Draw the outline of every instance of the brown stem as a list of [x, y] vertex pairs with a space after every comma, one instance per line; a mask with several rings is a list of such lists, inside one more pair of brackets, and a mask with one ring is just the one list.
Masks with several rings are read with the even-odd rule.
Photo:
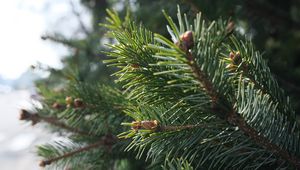
[[20, 116], [20, 120], [27, 120], [32, 121], [32, 125], [34, 125], [39, 122], [42, 121], [46, 122], [55, 126], [68, 130], [68, 131], [76, 133], [81, 135], [88, 136], [97, 136], [97, 135], [89, 133], [90, 132], [83, 131], [79, 129], [77, 129], [73, 127], [71, 127], [57, 120], [57, 118], [51, 117], [46, 117], [39, 115], [35, 113], [35, 114], [30, 113], [27, 111], [23, 109], [22, 108]]
[[[162, 125], [158, 127], [157, 131], [161, 132], [170, 131], [185, 130], [196, 128], [209, 128], [210, 126], [211, 125], [203, 124], [198, 124], [196, 125], [180, 125], [178, 126], [174, 125], [176, 126], [168, 125]], [[216, 125], [212, 126], [215, 127], [216, 127]]]
[[181, 126], [160, 126], [158, 130], [159, 131], [173, 131], [182, 130], [191, 129], [196, 127], [200, 127], [200, 125], [185, 125]]
[[268, 139], [262, 135], [257, 131], [246, 123], [244, 119], [235, 112], [230, 112], [232, 113], [229, 113], [227, 120], [232, 124], [237, 126], [247, 135], [251, 138], [258, 144], [262, 146], [270, 151], [275, 154], [283, 158], [292, 164], [298, 169], [300, 169], [300, 159], [294, 156], [289, 154], [289, 152], [270, 142], [269, 139]]
[[68, 130], [68, 131], [76, 133], [82, 135], [89, 136], [93, 135], [91, 136], [96, 136], [98, 135], [92, 134], [89, 132], [83, 131], [79, 129], [72, 127], [69, 126], [59, 121], [55, 118], [51, 117], [44, 117], [37, 115], [39, 118], [41, 120], [48, 123], [64, 129]]
[[209, 80], [205, 74], [199, 69], [191, 53], [187, 51], [186, 53], [187, 55], [188, 63], [187, 63], [191, 68], [194, 75], [201, 84], [206, 91], [209, 96], [211, 97], [212, 103], [212, 107], [214, 110], [218, 101], [218, 96], [216, 91], [214, 90], [213, 85]]
[[67, 158], [79, 153], [85, 152], [98, 147], [103, 146], [109, 146], [113, 145], [116, 141], [117, 140], [114, 136], [110, 135], [106, 135], [108, 136], [104, 136], [97, 142], [81, 148], [64, 154], [60, 156], [45, 160], [41, 161], [40, 164], [41, 167], [44, 167], [51, 164], [52, 163], [57, 161], [63, 159]]
[[[286, 105], [288, 104], [284, 101], [276, 99], [278, 98], [273, 94], [268, 92], [267, 88], [260, 82], [256, 81], [254, 75], [251, 74], [248, 69], [249, 67], [249, 65], [245, 63], [242, 67], [242, 72], [241, 74], [246, 77], [253, 83], [255, 88], [259, 89], [264, 96], [265, 94], [269, 95], [271, 100], [275, 103], [279, 103], [277, 107], [278, 110], [286, 115], [288, 115], [290, 116], [286, 116], [287, 120], [291, 122], [295, 121], [295, 117], [290, 115], [288, 111], [285, 109], [284, 105]], [[290, 131], [289, 134], [294, 133]], [[285, 104], [282, 104], [283, 103]]]
[[[248, 136], [252, 139], [258, 144], [270, 151], [278, 156], [283, 158], [292, 164], [298, 169], [300, 169], [300, 159], [294, 156], [289, 154], [287, 151], [272, 143], [255, 129], [248, 125], [242, 117], [238, 114], [236, 110], [232, 107], [232, 111], [226, 115], [225, 119], [231, 124], [238, 127], [242, 131]], [[202, 84], [204, 89], [205, 89], [212, 100], [213, 105], [213, 109], [215, 108], [218, 100], [220, 100], [220, 95], [215, 91], [211, 82], [207, 77], [205, 73], [201, 71], [201, 70], [196, 64], [194, 59], [192, 55], [189, 51], [186, 51], [188, 62], [188, 64], [191, 68], [195, 76], [198, 80]], [[226, 110], [222, 110], [220, 111], [227, 112]]]

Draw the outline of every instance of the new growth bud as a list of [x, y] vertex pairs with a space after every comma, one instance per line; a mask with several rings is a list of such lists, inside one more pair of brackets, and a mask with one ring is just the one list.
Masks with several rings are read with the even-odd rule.
[[80, 108], [84, 107], [84, 102], [81, 100], [83, 99], [77, 98], [74, 100], [74, 107], [76, 108]]
[[147, 120], [143, 121], [133, 121], [131, 124], [132, 129], [135, 130], [143, 129], [150, 130], [156, 130], [158, 126], [158, 124], [159, 124], [157, 120]]
[[64, 106], [61, 104], [57, 102], [55, 102], [52, 104], [52, 108], [55, 109], [59, 110], [63, 108]]
[[134, 121], [131, 123], [131, 127], [134, 131], [135, 130], [141, 129], [142, 125], [141, 127], [141, 122], [139, 121]]
[[[233, 55], [230, 55], [230, 57], [232, 59], [232, 63], [235, 65], [239, 65], [242, 61], [242, 59], [240, 53], [241, 52], [235, 52], [237, 53], [233, 53]], [[229, 53], [231, 54], [233, 52]]]
[[145, 120], [147, 121], [141, 121], [141, 125], [144, 129], [151, 130], [155, 130], [158, 126], [158, 121], [156, 120], [151, 121]]
[[23, 109], [21, 109], [20, 112], [20, 118], [18, 119], [23, 120], [28, 120], [31, 116], [31, 115], [27, 110]]
[[18, 119], [23, 120], [32, 121], [32, 126], [39, 122], [39, 116], [37, 114], [33, 114], [24, 109], [21, 109], [20, 114], [20, 118]]
[[242, 58], [239, 51], [237, 52], [230, 52], [229, 55], [229, 59], [230, 63], [225, 67], [231, 70], [231, 71], [235, 71], [239, 66], [242, 62]]
[[73, 102], [73, 98], [69, 96], [67, 96], [65, 100], [68, 108], [70, 108]]
[[68, 96], [67, 96], [65, 100], [67, 105], [72, 104], [72, 97]]
[[180, 47], [178, 48], [180, 48], [185, 51], [187, 51], [191, 49], [194, 45], [193, 32], [191, 31], [187, 31], [181, 35], [180, 38], [180, 42], [176, 44]]

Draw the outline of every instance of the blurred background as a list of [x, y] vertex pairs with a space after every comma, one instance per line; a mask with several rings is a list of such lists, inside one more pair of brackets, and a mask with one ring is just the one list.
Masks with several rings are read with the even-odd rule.
[[54, 43], [50, 43], [41, 39], [41, 36], [49, 32], [53, 33], [58, 32], [69, 38], [78, 38], [82, 36], [78, 30], [79, 24], [78, 19], [74, 11], [80, 13], [81, 20], [87, 26], [91, 25], [91, 17], [89, 11], [82, 6], [78, 0], [71, 1], [51, 0], [14, 0], [10, 1], [0, 1], [0, 21], [1, 19], [0, 38], [1, 51], [0, 60], [0, 105], [1, 110], [0, 129], [0, 170], [10, 170], [15, 169], [19, 170], [28, 169], [40, 169], [38, 165], [39, 160], [34, 153], [36, 144], [41, 144], [56, 137], [41, 128], [34, 128], [29, 124], [19, 121], [19, 110], [22, 108], [29, 108], [32, 103], [32, 98], [36, 94], [34, 81], [48, 77], [50, 73], [46, 69], [38, 71], [33, 70], [33, 65], [43, 65], [59, 69], [63, 66], [61, 62], [62, 56], [68, 55], [68, 50], [62, 46]]
[[252, 39], [257, 49], [264, 53], [264, 56], [280, 85], [290, 96], [297, 114], [300, 115], [300, 0], [255, 0], [249, 1], [227, 0], [101, 0], [12, 0], [0, 2], [0, 19], [1, 23], [0, 32], [0, 106], [1, 110], [0, 129], [0, 170], [39, 169], [38, 164], [39, 158], [34, 155], [35, 145], [56, 138], [55, 134], [51, 134], [42, 128], [34, 128], [30, 125], [18, 120], [20, 108], [30, 108], [32, 104], [38, 104], [33, 100], [39, 98], [37, 87], [45, 87], [58, 88], [63, 86], [68, 80], [69, 75], [75, 76], [82, 81], [91, 82], [102, 81], [108, 83], [113, 83], [110, 70], [103, 65], [101, 61], [107, 57], [101, 51], [107, 50], [104, 44], [114, 42], [105, 36], [105, 30], [97, 24], [105, 21], [106, 14], [105, 9], [111, 8], [119, 12], [120, 16], [125, 16], [126, 11], [130, 11], [130, 16], [151, 30], [167, 36], [166, 27], [166, 22], [160, 10], [165, 9], [174, 19], [177, 11], [177, 3], [181, 8], [181, 10], [189, 15], [194, 16], [196, 12], [201, 11], [206, 19], [211, 20], [221, 17], [224, 19], [234, 21], [236, 33]]

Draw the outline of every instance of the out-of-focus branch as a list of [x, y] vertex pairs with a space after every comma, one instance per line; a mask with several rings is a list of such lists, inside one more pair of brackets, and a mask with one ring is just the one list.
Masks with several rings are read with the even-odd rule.
[[31, 121], [33, 126], [39, 122], [43, 121], [55, 126], [56, 126], [71, 132], [86, 136], [97, 136], [97, 135], [89, 133], [79, 129], [72, 127], [69, 126], [60, 121], [53, 117], [46, 117], [39, 115], [36, 113], [31, 113], [26, 110], [22, 109], [20, 113], [20, 120], [24, 120]]
[[70, 0], [70, 4], [72, 9], [72, 12], [76, 17], [83, 32], [87, 35], [91, 34], [89, 33], [91, 32], [87, 29], [82, 20], [82, 18], [79, 12], [77, 11], [75, 6], [72, 0]]
[[60, 156], [56, 157], [46, 160], [41, 161], [40, 164], [41, 167], [44, 167], [51, 164], [52, 163], [62, 159], [67, 158], [79, 153], [86, 152], [92, 149], [97, 148], [101, 146], [106, 146], [110, 147], [117, 142], [117, 138], [115, 136], [111, 135], [107, 135], [105, 136], [104, 136], [97, 142], [81, 148], [64, 154]]

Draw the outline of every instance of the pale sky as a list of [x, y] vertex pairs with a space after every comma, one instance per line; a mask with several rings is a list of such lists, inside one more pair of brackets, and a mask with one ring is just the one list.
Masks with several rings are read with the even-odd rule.
[[[77, 22], [76, 17], [72, 16], [73, 20], [70, 20], [70, 15], [72, 15], [70, 4], [70, 0], [10, 0], [8, 1], [0, 1], [0, 75], [5, 78], [14, 79], [18, 77], [32, 65], [40, 62], [55, 67], [60, 67], [59, 57], [66, 53], [66, 49], [49, 42], [41, 40], [41, 36], [46, 32], [61, 31], [66, 33], [74, 32]], [[75, 5], [77, 4], [78, 8], [78, 0], [73, 0]]]

